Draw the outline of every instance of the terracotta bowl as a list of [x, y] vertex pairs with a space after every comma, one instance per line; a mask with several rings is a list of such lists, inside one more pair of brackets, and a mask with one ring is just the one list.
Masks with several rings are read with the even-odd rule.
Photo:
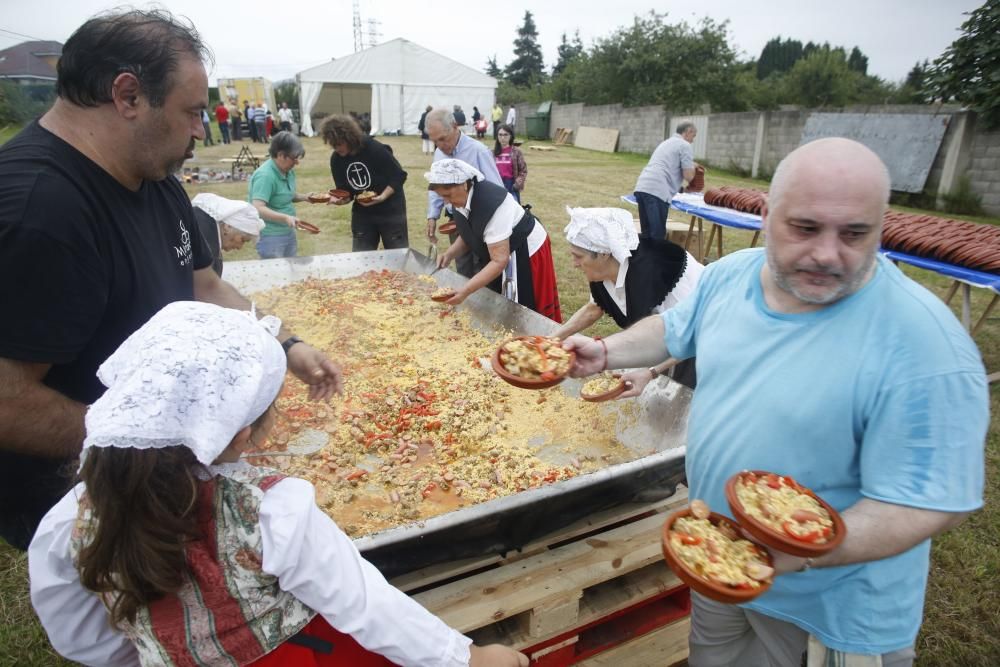
[[350, 198], [351, 194], [349, 191], [341, 189], [330, 189], [329, 194], [331, 198], [340, 200], [341, 199]]
[[365, 203], [367, 203], [374, 200], [377, 195], [373, 195], [364, 197], [357, 195], [355, 197], [355, 201]]
[[602, 402], [612, 400], [618, 397], [626, 390], [625, 381], [619, 378], [618, 384], [613, 388], [606, 392], [598, 394], [586, 394], [581, 390], [580, 396], [582, 400], [590, 402]]
[[307, 222], [300, 220], [297, 224], [297, 228], [300, 230], [305, 231], [311, 234], [319, 234], [321, 230], [317, 226]]
[[[740, 589], [704, 578], [688, 566], [675, 554], [670, 541], [670, 532], [676, 520], [691, 515], [690, 508], [684, 508], [671, 514], [664, 524], [661, 534], [661, 546], [664, 557], [668, 565], [690, 588], [707, 597], [723, 603], [744, 603], [754, 599], [771, 588], [771, 581], [762, 581], [760, 587], [753, 589]], [[709, 521], [716, 526], [721, 522], [729, 523], [738, 531], [733, 521], [712, 511], [709, 516]], [[765, 551], [767, 565], [773, 567], [773, 560], [770, 554]]]
[[447, 222], [440, 225], [437, 231], [444, 234], [449, 234], [457, 229], [456, 223], [452, 222]]
[[444, 294], [432, 294], [430, 298], [434, 301], [440, 303], [445, 302], [454, 296], [456, 293], [453, 289], [449, 292]]
[[[566, 378], [565, 374], [549, 380], [535, 380], [523, 378], [507, 371], [500, 360], [500, 353], [502, 348], [508, 343], [514, 340], [521, 339], [532, 339], [536, 337], [532, 336], [519, 336], [504, 341], [494, 352], [491, 358], [491, 364], [493, 369], [503, 380], [516, 387], [528, 389], [544, 389], [552, 387], [562, 382]], [[571, 368], [575, 360], [575, 353], [569, 351], [570, 359], [570, 366]]]
[[765, 545], [776, 550], [804, 558], [821, 556], [837, 548], [844, 540], [847, 530], [843, 520], [835, 509], [808, 488], [798, 485], [798, 489], [814, 498], [830, 515], [833, 522], [833, 533], [826, 543], [818, 544], [799, 540], [777, 531], [749, 515], [744, 509], [736, 494], [736, 484], [741, 482], [744, 476], [751, 473], [759, 477], [773, 474], [768, 471], [753, 470], [755, 471], [743, 471], [729, 478], [725, 487], [726, 498], [733, 515], [744, 530]]
[[307, 196], [307, 200], [311, 203], [326, 203], [330, 201], [332, 197], [329, 193], [309, 193]]

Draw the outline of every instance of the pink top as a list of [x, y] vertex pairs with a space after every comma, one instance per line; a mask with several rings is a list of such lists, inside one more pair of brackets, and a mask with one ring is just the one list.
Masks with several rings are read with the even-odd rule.
[[508, 146], [501, 149], [500, 155], [495, 155], [495, 160], [497, 168], [502, 179], [514, 179], [514, 173], [512, 159], [512, 146]]

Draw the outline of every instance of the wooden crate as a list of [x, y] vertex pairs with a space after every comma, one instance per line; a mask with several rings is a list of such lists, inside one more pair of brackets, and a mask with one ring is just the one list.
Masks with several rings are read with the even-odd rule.
[[[539, 667], [585, 664], [601, 665], [606, 654], [627, 655], [655, 650], [649, 647], [669, 646], [669, 663], [663, 653], [655, 664], [665, 666], [687, 657], [688, 590], [663, 562], [659, 537], [666, 513], [687, 503], [687, 492], [682, 486], [672, 497], [657, 502], [633, 504], [598, 513], [544, 537], [517, 552], [439, 565], [396, 578], [393, 582], [450, 625], [471, 636], [479, 644], [499, 642], [526, 652]], [[627, 657], [622, 664], [637, 664]]]

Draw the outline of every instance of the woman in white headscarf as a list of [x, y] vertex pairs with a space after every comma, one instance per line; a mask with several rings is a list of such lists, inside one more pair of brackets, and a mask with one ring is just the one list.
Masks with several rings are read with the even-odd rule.
[[200, 193], [191, 200], [196, 219], [200, 231], [210, 249], [213, 259], [212, 268], [221, 278], [223, 271], [223, 263], [222, 252], [239, 250], [249, 241], [257, 239], [265, 224], [258, 212], [252, 205], [246, 202], [227, 199], [212, 193]]
[[352, 541], [317, 507], [311, 483], [239, 461], [242, 453], [262, 446], [274, 424], [273, 405], [286, 374], [285, 354], [274, 336], [280, 325], [277, 319], [196, 302], [176, 302], [164, 308], [122, 344], [97, 372], [107, 391], [88, 410], [79, 483], [45, 515], [28, 550], [32, 603], [55, 649], [68, 658], [87, 665], [171, 664], [344, 667], [432, 666], [449, 667], [479, 666], [528, 667], [527, 657], [500, 645], [478, 647], [390, 584], [358, 552]]
[[438, 259], [438, 266], [445, 267], [454, 259], [471, 250], [485, 267], [472, 277], [447, 303], [454, 305], [460, 304], [475, 291], [487, 287], [557, 322], [562, 322], [550, 241], [543, 227], [528, 209], [524, 208], [501, 186], [485, 181], [482, 173], [462, 160], [446, 159], [435, 162], [425, 175], [430, 188], [452, 206], [459, 236]]
[[[667, 240], [639, 239], [631, 213], [619, 208], [566, 208], [571, 220], [565, 230], [574, 265], [583, 272], [590, 285], [591, 298], [554, 335], [564, 338], [587, 328], [607, 313], [623, 329], [649, 315], [664, 312], [678, 303], [694, 291], [704, 267], [681, 247]], [[674, 379], [693, 388], [695, 384], [693, 359], [678, 363], [673, 370]], [[637, 395], [657, 370], [624, 376], [634, 385], [628, 395]], [[665, 366], [672, 366], [675, 362], [671, 359]]]

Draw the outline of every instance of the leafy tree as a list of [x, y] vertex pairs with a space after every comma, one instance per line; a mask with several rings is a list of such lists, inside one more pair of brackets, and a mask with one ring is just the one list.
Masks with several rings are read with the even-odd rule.
[[892, 102], [902, 104], [927, 104], [933, 101], [933, 95], [929, 89], [929, 80], [928, 76], [930, 67], [928, 60], [917, 62], [909, 72], [903, 82], [892, 95]]
[[975, 109], [987, 128], [1000, 127], [1000, 0], [987, 0], [982, 6], [968, 14], [969, 18], [961, 26], [962, 34], [934, 63], [929, 73], [932, 88], [943, 100], [955, 99]]
[[797, 103], [807, 107], [843, 106], [852, 101], [852, 88], [857, 82], [857, 75], [848, 68], [842, 49], [817, 48], [808, 56], [797, 62], [786, 77], [787, 95]]
[[490, 76], [498, 80], [502, 78], [503, 73], [497, 63], [496, 55], [492, 56], [494, 57], [488, 58], [485, 73]]
[[763, 80], [773, 73], [783, 73], [789, 71], [799, 59], [803, 58], [803, 47], [801, 42], [792, 39], [784, 40], [779, 36], [770, 40], [764, 47], [757, 62], [756, 73], [757, 78]]
[[275, 101], [279, 106], [284, 101], [290, 109], [299, 109], [299, 91], [298, 87], [293, 79], [278, 81], [274, 86]]
[[580, 38], [579, 30], [576, 30], [572, 42], [568, 41], [565, 31], [561, 37], [561, 42], [557, 49], [558, 58], [556, 63], [553, 68], [552, 76], [557, 76], [564, 71], [567, 65], [572, 61], [581, 56], [584, 52], [584, 47]]
[[868, 61], [868, 57], [863, 54], [859, 48], [857, 46], [853, 47], [847, 60], [847, 64], [849, 69], [864, 75], [867, 74]]
[[733, 83], [736, 72], [736, 55], [727, 38], [726, 24], [704, 19], [696, 28], [682, 22], [674, 25], [665, 22], [665, 15], [652, 12], [645, 16], [635, 18], [632, 26], [619, 29], [609, 37], [597, 40], [585, 59], [585, 66], [578, 71], [574, 91], [577, 100], [593, 104], [625, 103], [631, 105], [667, 104], [675, 111], [695, 110], [705, 104], [721, 109], [731, 109], [736, 105]]
[[538, 43], [538, 33], [531, 11], [525, 10], [523, 25], [517, 30], [518, 36], [514, 41], [514, 59], [506, 68], [504, 77], [516, 86], [530, 86], [544, 79], [545, 75], [543, 59], [541, 49]]

